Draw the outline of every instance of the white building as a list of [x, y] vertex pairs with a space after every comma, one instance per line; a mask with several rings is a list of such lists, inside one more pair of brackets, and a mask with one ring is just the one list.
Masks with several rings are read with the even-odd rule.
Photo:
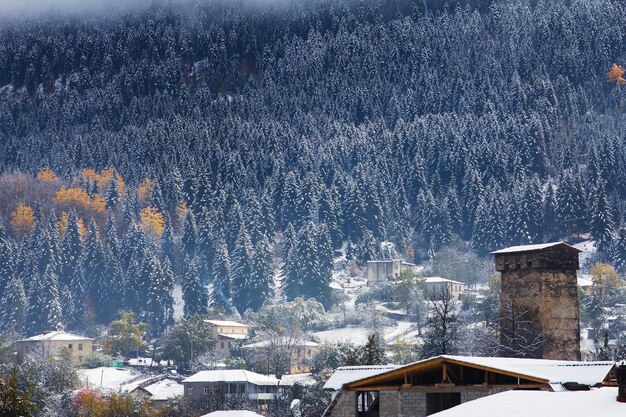
[[183, 380], [184, 392], [184, 397], [194, 400], [210, 399], [215, 397], [242, 396], [246, 397], [250, 400], [255, 400], [263, 402], [275, 399], [279, 384], [279, 380], [273, 377], [259, 374], [246, 370], [237, 369], [235, 370], [211, 370], [201, 371]]

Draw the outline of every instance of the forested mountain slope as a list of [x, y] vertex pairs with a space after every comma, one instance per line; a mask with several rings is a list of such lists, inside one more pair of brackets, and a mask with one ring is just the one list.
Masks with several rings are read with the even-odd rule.
[[[129, 293], [140, 286], [140, 277], [160, 276], [168, 289], [176, 276], [213, 283], [225, 308], [258, 308], [248, 294], [273, 294], [272, 262], [284, 260], [284, 295], [316, 296], [328, 305], [332, 250], [349, 241], [350, 254], [362, 262], [377, 254], [379, 241], [392, 241], [407, 257], [422, 261], [459, 237], [480, 255], [503, 245], [563, 239], [589, 232], [596, 241], [601, 256], [621, 268], [626, 263], [626, 229], [622, 229], [626, 191], [626, 160], [624, 103], [626, 84], [620, 64], [626, 65], [626, 11], [619, 1], [461, 2], [442, 6], [437, 1], [321, 1], [262, 6], [238, 2], [161, 5], [101, 19], [60, 16], [0, 26], [0, 211], [5, 227], [0, 239], [0, 287], [14, 279], [26, 288], [13, 298], [30, 299], [43, 282], [59, 281], [58, 292], [100, 303], [107, 283], [97, 278], [114, 276]], [[123, 307], [136, 307], [148, 317], [163, 298], [123, 294]], [[162, 215], [162, 230], [148, 230], [143, 215]], [[168, 321], [169, 309], [150, 323], [157, 334]], [[97, 320], [107, 321], [116, 311], [99, 311]], [[70, 271], [81, 282], [82, 289], [74, 288]]]

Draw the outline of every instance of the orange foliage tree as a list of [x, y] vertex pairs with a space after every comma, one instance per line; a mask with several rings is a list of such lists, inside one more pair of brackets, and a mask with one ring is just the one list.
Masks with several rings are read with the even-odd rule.
[[163, 214], [159, 212], [156, 208], [152, 207], [147, 207], [142, 209], [140, 213], [140, 218], [141, 224], [145, 232], [150, 234], [156, 237], [160, 236], [164, 231], [164, 218]]
[[613, 82], [619, 84], [626, 84], [626, 80], [623, 76], [626, 71], [620, 66], [616, 64], [613, 64], [610, 70], [607, 75], [607, 78], [608, 82], [612, 83]]
[[150, 195], [151, 192], [154, 185], [154, 181], [148, 178], [145, 178], [140, 185], [137, 190], [139, 196], [142, 200], [146, 200]]
[[113, 167], [107, 167], [99, 173], [91, 168], [86, 168], [81, 171], [81, 176], [83, 180], [86, 180], [91, 182], [95, 182], [98, 187], [100, 194], [104, 195], [111, 181], [113, 180], [117, 181], [119, 191], [121, 196], [124, 196], [125, 192], [125, 183], [123, 177], [119, 174], [116, 171]]
[[33, 209], [29, 206], [22, 203], [20, 203], [12, 213], [11, 211], [11, 224], [13, 229], [16, 233], [21, 235], [23, 234], [30, 233], [34, 228], [34, 224], [35, 218]]
[[36, 177], [39, 181], [49, 183], [55, 183], [61, 180], [56, 176], [56, 175], [53, 170], [47, 167], [45, 167], [38, 172]]
[[77, 187], [69, 188], [62, 187], [54, 196], [53, 201], [58, 208], [67, 210], [73, 208], [88, 217], [98, 214], [104, 213], [106, 208], [106, 200], [99, 195], [96, 195], [92, 197], [82, 189]]

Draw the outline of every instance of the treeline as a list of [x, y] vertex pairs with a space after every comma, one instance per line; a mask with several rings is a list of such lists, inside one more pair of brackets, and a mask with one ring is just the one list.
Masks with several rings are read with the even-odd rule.
[[[58, 275], [60, 296], [71, 284], [70, 273], [84, 276], [84, 290], [96, 309], [105, 309], [90, 282], [102, 285], [116, 273], [128, 292], [138, 291], [127, 304], [166, 306], [164, 295], [151, 294], [148, 275], [167, 287], [179, 276], [212, 285], [212, 296], [227, 308], [257, 308], [263, 297], [277, 289], [275, 269], [284, 263], [282, 291], [332, 302], [328, 289], [333, 251], [347, 242], [348, 255], [362, 262], [380, 254], [380, 241], [393, 241], [398, 251], [419, 262], [460, 238], [481, 254], [505, 245], [559, 239], [590, 233], [604, 258], [622, 268], [626, 259], [626, 231], [623, 227], [626, 186], [626, 148], [624, 144], [624, 79], [626, 12], [617, 1], [457, 2], [448, 8], [421, 1], [318, 2], [263, 9], [217, 2], [151, 8], [145, 11], [94, 21], [63, 18], [0, 27], [0, 165], [6, 174], [0, 189], [6, 237], [12, 268], [3, 281], [21, 277], [29, 299], [37, 276]], [[62, 255], [68, 232], [56, 227], [64, 212], [72, 228], [85, 230], [80, 256], [66, 270], [34, 255], [47, 240]], [[87, 166], [99, 175], [112, 166], [128, 185], [117, 184], [120, 202], [112, 208], [107, 199], [112, 187], [78, 174]], [[23, 180], [31, 183], [46, 165], [66, 188], [60, 196], [39, 184], [21, 188], [16, 172], [27, 172]], [[33, 210], [33, 232], [10, 223], [19, 203]], [[111, 256], [120, 261], [101, 263], [120, 272], [99, 272], [97, 260]], [[162, 231], [150, 229], [142, 219], [162, 218]], [[168, 322], [170, 313], [163, 312], [154, 326]], [[69, 202], [89, 197], [85, 207]], [[129, 300], [112, 291], [108, 299]]]

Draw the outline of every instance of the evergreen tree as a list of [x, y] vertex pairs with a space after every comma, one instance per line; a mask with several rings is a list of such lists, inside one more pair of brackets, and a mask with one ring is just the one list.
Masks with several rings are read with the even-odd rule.
[[380, 335], [375, 333], [367, 337], [367, 342], [364, 348], [362, 357], [360, 362], [364, 365], [382, 365], [385, 361], [385, 342]]
[[23, 334], [24, 330], [24, 318], [25, 314], [28, 310], [26, 296], [22, 282], [19, 278], [12, 278], [8, 283], [5, 290], [0, 298], [0, 333], [12, 333]]
[[611, 209], [603, 180], [599, 180], [592, 190], [589, 231], [596, 242], [599, 252], [605, 252], [608, 250], [612, 237], [613, 222], [611, 216]]
[[226, 308], [230, 306], [231, 292], [231, 278], [232, 280], [231, 263], [228, 248], [223, 236], [219, 236], [216, 245], [216, 251], [212, 270], [213, 280], [213, 297], [215, 302]]
[[104, 276], [106, 277], [99, 287], [97, 308], [98, 320], [103, 323], [108, 323], [112, 321], [124, 307], [123, 303], [124, 299], [124, 289], [126, 282], [120, 261], [108, 250], [105, 255], [105, 269]]
[[82, 266], [86, 280], [85, 285], [86, 296], [93, 302], [99, 299], [99, 295], [107, 278], [106, 275], [105, 254], [97, 229], [96, 223], [92, 220], [89, 225], [84, 256], [82, 262]]
[[273, 255], [268, 240], [264, 237], [256, 244], [252, 260], [251, 292], [253, 296], [249, 301], [249, 308], [256, 311], [261, 307], [266, 300], [272, 297], [274, 284]]
[[376, 259], [379, 253], [379, 242], [377, 242], [372, 233], [367, 229], [363, 234], [363, 238], [356, 247], [355, 256], [358, 265], [366, 265], [367, 261]]
[[182, 278], [182, 289], [184, 305], [184, 317], [190, 317], [196, 315], [205, 315], [208, 311], [208, 300], [206, 290], [201, 281], [196, 262], [194, 261], [190, 261], [185, 264], [187, 265], [185, 273]]
[[245, 312], [250, 306], [252, 298], [256, 297], [254, 290], [255, 284], [253, 281], [253, 268], [252, 261], [253, 251], [250, 239], [245, 229], [241, 228], [233, 256], [232, 288], [233, 296], [233, 301], [235, 306], [239, 312]]
[[195, 220], [192, 211], [188, 210], [185, 217], [183, 224], [183, 230], [181, 239], [182, 247], [184, 253], [188, 258], [193, 258], [195, 254], [197, 243], [197, 229]]
[[37, 280], [31, 292], [26, 320], [26, 330], [29, 335], [39, 334], [45, 331], [63, 330], [62, 317], [62, 312], [59, 298], [58, 281], [52, 267], [48, 267], [42, 277]]
[[547, 191], [544, 203], [543, 213], [544, 221], [544, 235], [546, 241], [558, 241], [562, 233], [562, 227], [559, 223], [557, 215], [557, 209], [558, 205], [556, 196], [556, 192], [552, 184], [548, 184]]
[[120, 194], [119, 185], [115, 175], [115, 173], [113, 173], [107, 192], [106, 197], [106, 207], [109, 209], [115, 209], [119, 203], [120, 198]]

